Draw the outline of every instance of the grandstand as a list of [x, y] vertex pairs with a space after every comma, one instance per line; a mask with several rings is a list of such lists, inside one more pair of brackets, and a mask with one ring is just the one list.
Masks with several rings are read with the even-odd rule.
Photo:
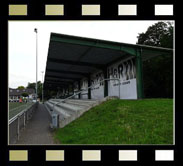
[[[45, 96], [49, 99], [45, 104], [50, 113], [54, 112], [59, 115], [60, 127], [64, 126], [80, 116], [92, 106], [96, 105], [104, 101], [106, 97], [117, 97], [121, 99], [141, 99], [144, 97], [143, 92], [143, 81], [142, 62], [152, 58], [161, 55], [173, 54], [173, 50], [171, 49], [141, 45], [130, 44], [94, 39], [51, 33], [45, 74], [44, 85]], [[53, 91], [57, 94], [48, 98], [48, 94]]]

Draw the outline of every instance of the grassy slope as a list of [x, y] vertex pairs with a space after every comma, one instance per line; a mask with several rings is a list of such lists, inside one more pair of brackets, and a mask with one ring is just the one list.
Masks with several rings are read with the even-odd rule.
[[111, 100], [93, 108], [78, 119], [61, 129], [58, 129], [55, 133], [55, 139], [59, 140], [60, 144], [173, 144], [173, 100], [169, 99], [148, 99], [146, 100]]

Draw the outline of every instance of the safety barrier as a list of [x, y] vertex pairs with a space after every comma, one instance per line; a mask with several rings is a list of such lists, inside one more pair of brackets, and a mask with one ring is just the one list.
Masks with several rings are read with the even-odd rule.
[[20, 134], [20, 130], [24, 128], [25, 128], [25, 126], [32, 117], [33, 114], [37, 107], [38, 103], [38, 102], [36, 103], [32, 103], [34, 104], [30, 105], [22, 111], [15, 116], [9, 120], [9, 144], [13, 144], [16, 143], [17, 140], [19, 140]]

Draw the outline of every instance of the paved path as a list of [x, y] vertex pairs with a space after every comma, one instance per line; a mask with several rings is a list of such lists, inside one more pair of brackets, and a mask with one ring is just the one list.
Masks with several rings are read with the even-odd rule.
[[37, 109], [33, 115], [32, 119], [30, 120], [26, 126], [26, 128], [22, 131], [21, 132], [20, 138], [18, 142], [15, 144], [27, 144], [25, 145], [33, 144], [37, 144], [41, 145], [46, 144], [54, 144], [52, 134], [49, 126], [51, 122], [51, 118], [48, 112], [43, 104], [39, 104]]

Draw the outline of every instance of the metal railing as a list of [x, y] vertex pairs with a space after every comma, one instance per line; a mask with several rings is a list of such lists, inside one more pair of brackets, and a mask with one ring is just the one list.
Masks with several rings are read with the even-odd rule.
[[80, 94], [84, 91], [88, 91], [87, 90], [92, 88], [101, 83], [105, 81], [116, 80], [118, 81], [119, 93], [119, 99], [120, 97], [120, 79], [116, 78], [111, 78], [113, 79], [104, 79], [100, 81], [95, 84], [91, 85], [91, 86], [84, 89], [66, 98], [58, 102], [53, 104], [52, 111], [54, 110], [55, 106], [62, 102], [64, 102], [69, 99], [75, 97], [75, 96]]
[[32, 103], [34, 104], [30, 105], [19, 113], [10, 119], [8, 123], [9, 125], [9, 142], [10, 144], [15, 143], [18, 139], [19, 141], [20, 131], [21, 129], [25, 127], [26, 123], [32, 118], [32, 115], [35, 110], [36, 107], [38, 103]]

